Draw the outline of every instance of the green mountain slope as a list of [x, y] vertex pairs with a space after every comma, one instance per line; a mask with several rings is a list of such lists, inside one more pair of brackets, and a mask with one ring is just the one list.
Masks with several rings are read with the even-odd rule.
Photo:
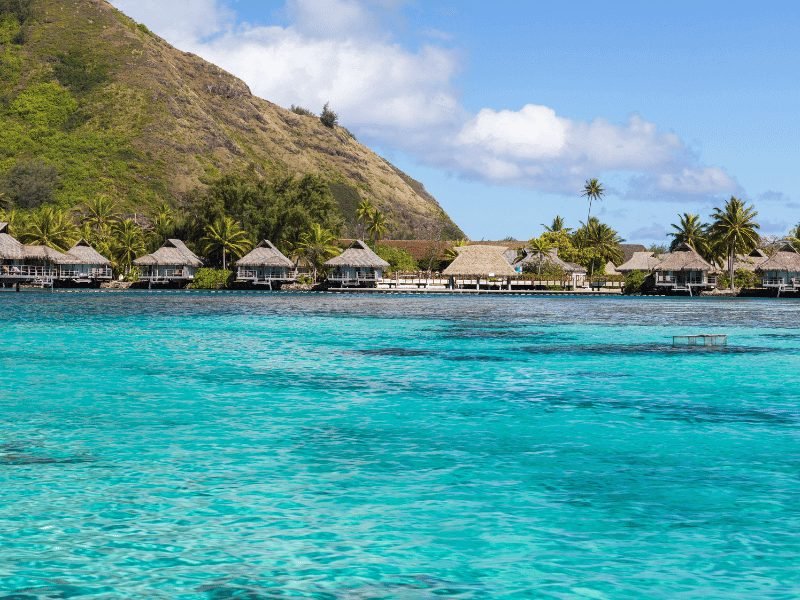
[[54, 200], [69, 207], [99, 194], [111, 195], [125, 210], [143, 212], [163, 201], [179, 204], [191, 192], [224, 174], [243, 174], [270, 179], [296, 174], [319, 174], [329, 182], [346, 224], [352, 223], [356, 204], [365, 197], [389, 217], [389, 237], [462, 236], [460, 231], [423, 186], [356, 141], [344, 128], [326, 128], [314, 117], [299, 115], [252, 95], [244, 82], [194, 55], [177, 50], [102, 0], [0, 0], [0, 181], [22, 176], [57, 180]]

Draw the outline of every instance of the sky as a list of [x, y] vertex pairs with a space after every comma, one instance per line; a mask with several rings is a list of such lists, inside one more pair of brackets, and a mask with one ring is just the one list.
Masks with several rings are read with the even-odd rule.
[[341, 121], [361, 141], [423, 183], [471, 239], [530, 239], [559, 213], [574, 227], [587, 218], [587, 201], [580, 196], [584, 181], [597, 176], [607, 192], [591, 211], [632, 243], [663, 243], [679, 212], [698, 213], [705, 218], [733, 194], [756, 205], [762, 234], [780, 236], [800, 221], [800, 76], [800, 2], [689, 1], [435, 0], [110, 0], [117, 7], [182, 50], [193, 52], [242, 78], [255, 94], [285, 107], [295, 104], [317, 111], [328, 101]]

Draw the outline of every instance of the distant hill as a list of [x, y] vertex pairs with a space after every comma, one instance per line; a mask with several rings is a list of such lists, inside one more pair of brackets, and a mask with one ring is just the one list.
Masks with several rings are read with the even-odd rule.
[[126, 211], [144, 211], [165, 200], [177, 205], [192, 191], [225, 173], [248, 173], [270, 179], [295, 174], [319, 174], [328, 182], [346, 223], [353, 223], [356, 203], [367, 197], [389, 220], [388, 236], [400, 238], [433, 236], [454, 239], [464, 235], [422, 185], [355, 140], [345, 128], [324, 126], [316, 117], [300, 115], [254, 96], [241, 80], [196, 56], [176, 49], [102, 0], [0, 0], [0, 179], [32, 169], [36, 175], [57, 179], [55, 201], [69, 207], [101, 192], [115, 197]]

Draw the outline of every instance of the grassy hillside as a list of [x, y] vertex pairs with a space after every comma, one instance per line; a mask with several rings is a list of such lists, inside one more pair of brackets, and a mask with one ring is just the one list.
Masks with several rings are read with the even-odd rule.
[[[273, 180], [290, 175], [317, 173], [329, 183], [345, 223], [351, 225], [357, 201], [365, 197], [388, 216], [390, 237], [418, 237], [429, 231], [452, 238], [463, 236], [423, 186], [356, 141], [345, 129], [324, 127], [314, 116], [298, 115], [252, 95], [245, 83], [199, 57], [177, 50], [102, 0], [0, 0], [0, 181], [5, 183], [6, 197], [31, 180], [54, 183], [53, 201], [67, 208], [102, 194], [112, 197], [128, 212], [145, 212], [165, 201], [179, 206], [191, 192], [226, 174], [245, 174], [255, 179]], [[37, 194], [27, 187], [24, 202], [36, 203]]]

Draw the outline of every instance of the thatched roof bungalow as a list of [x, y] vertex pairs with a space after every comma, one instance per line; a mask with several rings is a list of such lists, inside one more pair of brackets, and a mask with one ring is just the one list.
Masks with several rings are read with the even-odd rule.
[[773, 288], [779, 291], [795, 291], [800, 290], [800, 255], [791, 244], [785, 244], [780, 250], [764, 261], [757, 267], [756, 272], [762, 276], [762, 285], [767, 288]]
[[24, 253], [23, 244], [11, 236], [8, 232], [8, 223], [4, 222], [0, 222], [0, 265], [7, 265], [24, 260]]
[[8, 234], [8, 224], [4, 222], [0, 224], [0, 279], [20, 281], [35, 281], [50, 284], [59, 276], [59, 267], [69, 261], [69, 257], [63, 253], [44, 245], [24, 245]]
[[110, 260], [102, 255], [85, 240], [81, 239], [66, 253], [67, 259], [60, 265], [60, 278], [86, 283], [112, 279], [112, 265]]
[[712, 274], [715, 270], [714, 266], [704, 259], [688, 243], [683, 243], [670, 253], [663, 255], [659, 264], [655, 267], [656, 277], [656, 286], [675, 291], [687, 291], [691, 294], [694, 289], [714, 288], [716, 284], [716, 278]]
[[656, 256], [653, 252], [643, 251], [635, 251], [629, 259], [615, 268], [618, 273], [625, 274], [635, 271], [641, 271], [647, 273], [651, 272], [661, 263], [661, 258]]
[[237, 281], [267, 286], [271, 289], [274, 284], [279, 285], [286, 282], [290, 282], [296, 279], [294, 263], [277, 249], [269, 240], [263, 240], [254, 249], [234, 263], [237, 268]]
[[374, 287], [383, 276], [383, 271], [390, 266], [388, 262], [382, 259], [362, 240], [356, 240], [339, 255], [325, 262], [325, 266], [329, 268], [328, 281], [343, 286]]
[[508, 249], [500, 246], [476, 244], [456, 247], [457, 256], [443, 272], [444, 275], [453, 276], [481, 277], [485, 278], [496, 277], [508, 277], [515, 276], [516, 272], [504, 255]]
[[180, 239], [168, 239], [161, 248], [150, 254], [145, 255], [135, 260], [133, 264], [141, 269], [140, 280], [151, 283], [185, 282], [193, 280], [196, 270], [202, 266], [202, 260], [189, 249]]

